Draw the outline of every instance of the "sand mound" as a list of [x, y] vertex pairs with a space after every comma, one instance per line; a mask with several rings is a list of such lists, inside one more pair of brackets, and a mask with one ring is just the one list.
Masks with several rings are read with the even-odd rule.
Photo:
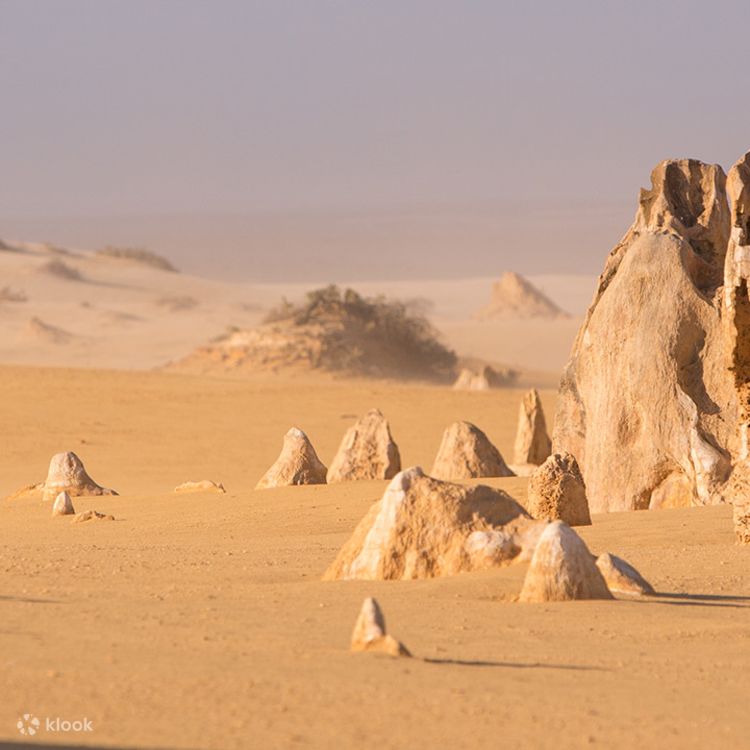
[[561, 309], [542, 292], [519, 274], [510, 271], [503, 274], [499, 280], [493, 284], [490, 303], [474, 314], [477, 320], [488, 320], [508, 318], [526, 319], [530, 318], [559, 319], [569, 318], [571, 316]]
[[377, 600], [368, 597], [364, 602], [353, 631], [350, 649], [355, 652], [371, 652], [382, 653], [392, 656], [411, 656], [409, 650], [401, 643], [386, 633], [385, 619]]
[[536, 542], [535, 528], [543, 525], [531, 520], [522, 507], [503, 491], [480, 485], [471, 487], [440, 481], [425, 475], [420, 468], [414, 467], [396, 475], [380, 500], [371, 507], [324, 576], [324, 580], [353, 579], [369, 580], [430, 578], [507, 564], [520, 557], [524, 548]]
[[530, 464], [541, 465], [551, 453], [551, 441], [548, 435], [544, 413], [537, 389], [531, 389], [524, 395], [520, 407], [518, 425], [514, 448], [514, 464]]
[[513, 472], [506, 464], [501, 454], [481, 429], [468, 422], [460, 421], [452, 424], [445, 431], [430, 474], [436, 479], [451, 480], [490, 477], [503, 477], [514, 476]]
[[528, 489], [527, 509], [534, 518], [552, 521], [561, 520], [571, 526], [591, 525], [591, 520], [586, 493], [585, 485], [575, 458], [569, 453], [554, 453], [534, 472], [529, 482]]
[[555, 521], [547, 526], [539, 538], [520, 595], [520, 601], [531, 602], [563, 601], [581, 599], [613, 599], [612, 595], [590, 552], [583, 541], [568, 525], [561, 521]]
[[54, 258], [45, 262], [38, 268], [38, 272], [46, 274], [62, 280], [71, 281], [83, 281], [83, 277], [79, 270], [58, 258]]
[[305, 302], [298, 306], [286, 303], [270, 313], [265, 324], [253, 329], [232, 331], [225, 337], [199, 349], [170, 368], [206, 372], [233, 370], [245, 372], [304, 372], [317, 370], [337, 374], [373, 377], [416, 378], [448, 382], [454, 378], [455, 355], [438, 341], [437, 334], [427, 320], [403, 303], [376, 298], [366, 298], [349, 289], [342, 291], [333, 286], [309, 293]]
[[25, 329], [26, 338], [32, 338], [42, 342], [60, 345], [68, 344], [76, 338], [75, 335], [63, 329], [45, 322], [37, 317], [33, 317], [28, 322]]
[[379, 410], [373, 409], [347, 430], [337, 453], [328, 469], [327, 478], [328, 483], [374, 479], [390, 479], [401, 470], [401, 461], [398, 448], [391, 435], [388, 422]]
[[293, 427], [285, 434], [281, 452], [275, 463], [268, 470], [256, 485], [256, 489], [263, 489], [283, 486], [311, 484], [326, 484], [327, 468], [319, 459], [313, 447], [306, 434], [300, 429]]

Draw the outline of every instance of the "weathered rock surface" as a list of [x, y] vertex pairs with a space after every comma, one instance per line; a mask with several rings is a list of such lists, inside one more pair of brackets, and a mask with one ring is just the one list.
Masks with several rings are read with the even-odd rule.
[[578, 460], [586, 485], [590, 508], [595, 512], [706, 504], [720, 501], [734, 451], [737, 395], [728, 373], [720, 307], [730, 220], [722, 168], [692, 160], [662, 161], [652, 172], [652, 189], [642, 191], [634, 224], [609, 256], [594, 299], [577, 338], [561, 382], [552, 450], [570, 452]]
[[68, 492], [59, 493], [54, 502], [52, 510], [52, 516], [74, 515], [75, 512], [71, 498]]
[[552, 454], [534, 473], [529, 481], [526, 508], [534, 518], [548, 521], [561, 520], [570, 526], [591, 525], [591, 520], [586, 493], [586, 488], [575, 458], [568, 452]]
[[347, 430], [337, 453], [328, 469], [327, 476], [328, 483], [373, 479], [390, 479], [401, 470], [401, 461], [398, 447], [392, 437], [388, 422], [378, 409], [373, 409]]
[[371, 507], [324, 576], [324, 580], [355, 579], [369, 580], [430, 578], [507, 564], [523, 556], [524, 549], [534, 548], [542, 524], [532, 521], [522, 507], [505, 492], [481, 485], [469, 487], [442, 481], [426, 476], [418, 466], [396, 474], [380, 500]]
[[519, 375], [518, 371], [508, 368], [501, 370], [497, 370], [487, 364], [476, 371], [467, 367], [460, 370], [459, 374], [452, 387], [457, 390], [483, 391], [498, 388], [510, 386], [515, 383]]
[[479, 320], [484, 320], [508, 318], [518, 318], [522, 319], [533, 318], [558, 319], [569, 318], [569, 315], [525, 278], [514, 272], [504, 272], [499, 281], [493, 284], [490, 303], [476, 313], [475, 318]]
[[281, 452], [276, 461], [256, 485], [256, 489], [293, 485], [316, 484], [325, 484], [327, 470], [325, 466], [319, 459], [305, 432], [293, 426], [285, 435]]
[[113, 521], [115, 520], [114, 516], [102, 513], [95, 510], [89, 510], [84, 512], [76, 514], [71, 522], [75, 524], [93, 521]]
[[54, 455], [50, 463], [47, 477], [42, 487], [42, 500], [47, 501], [52, 501], [62, 492], [67, 492], [71, 497], [82, 496], [118, 495], [114, 490], [102, 487], [95, 482], [87, 473], [80, 458], [74, 452], [66, 452]]
[[187, 481], [173, 488], [175, 493], [204, 492], [215, 492], [221, 494], [227, 493], [223, 485], [210, 480], [202, 480], [200, 481]]
[[609, 589], [612, 593], [643, 595], [651, 595], [655, 593], [653, 588], [636, 569], [624, 560], [609, 553], [604, 553], [596, 559], [596, 565], [603, 577]]
[[411, 653], [402, 643], [386, 633], [385, 618], [379, 605], [374, 598], [366, 598], [364, 602], [354, 628], [351, 640], [351, 650], [355, 652], [372, 652], [383, 653], [393, 656], [403, 656], [410, 657]]
[[518, 465], [529, 464], [541, 465], [551, 453], [551, 441], [548, 433], [542, 404], [536, 389], [531, 389], [524, 396], [520, 405], [519, 418], [515, 442], [513, 463]]
[[564, 601], [582, 599], [609, 599], [613, 598], [602, 575], [584, 542], [568, 525], [561, 521], [555, 521], [547, 526], [540, 536], [524, 581], [519, 601], [531, 602]]
[[453, 423], [444, 432], [440, 446], [432, 468], [431, 474], [434, 478], [447, 480], [489, 477], [505, 477], [514, 475], [497, 449], [480, 429], [471, 423], [462, 421]]

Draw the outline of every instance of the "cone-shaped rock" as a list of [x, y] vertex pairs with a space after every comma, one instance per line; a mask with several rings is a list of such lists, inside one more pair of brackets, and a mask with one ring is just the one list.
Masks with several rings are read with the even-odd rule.
[[399, 450], [391, 435], [388, 422], [379, 410], [373, 409], [348, 429], [336, 454], [327, 472], [327, 483], [373, 479], [390, 479], [401, 470], [401, 464]]
[[377, 601], [372, 598], [366, 598], [364, 602], [354, 628], [351, 640], [351, 650], [357, 652], [365, 651], [383, 653], [393, 656], [411, 656], [409, 650], [401, 643], [386, 633], [385, 619]]
[[731, 213], [731, 231], [725, 264], [724, 313], [726, 347], [729, 353], [727, 362], [737, 396], [738, 410], [736, 417], [737, 427], [735, 431], [734, 466], [725, 497], [734, 504], [734, 522], [737, 538], [740, 543], [750, 544], [750, 293], [750, 154], [746, 154], [730, 171], [727, 182]]
[[52, 515], [55, 516], [74, 515], [75, 512], [71, 498], [68, 492], [60, 492], [57, 496], [54, 502], [52, 510]]
[[215, 482], [211, 480], [203, 480], [199, 481], [187, 481], [173, 488], [175, 493], [206, 492], [213, 492], [221, 494], [225, 494], [226, 491], [223, 484]]
[[642, 191], [634, 225], [611, 253], [599, 281], [599, 287], [580, 331], [561, 381], [552, 450], [571, 452], [580, 463], [592, 512], [627, 510], [719, 502], [729, 473], [731, 446], [735, 438], [737, 399], [727, 366], [719, 289], [722, 285], [730, 222], [722, 167], [691, 160], [661, 162], [651, 174], [652, 189]]
[[656, 593], [650, 583], [633, 567], [624, 560], [609, 553], [604, 553], [597, 558], [596, 564], [611, 592], [623, 594], [647, 595]]
[[327, 470], [325, 466], [319, 459], [313, 447], [305, 433], [301, 430], [293, 427], [285, 435], [281, 452], [276, 461], [257, 484], [256, 489], [270, 488], [282, 486], [312, 484], [325, 484]]
[[543, 463], [551, 453], [551, 442], [547, 430], [546, 422], [541, 401], [537, 389], [531, 389], [524, 395], [520, 407], [518, 424], [514, 448], [513, 464], [532, 464], [539, 465]]
[[482, 430], [468, 422], [460, 421], [452, 424], [445, 431], [430, 475], [438, 479], [452, 480], [488, 477], [505, 477], [514, 475], [495, 446], [490, 441]]
[[80, 496], [86, 496], [117, 495], [114, 490], [102, 487], [95, 482], [87, 473], [80, 458], [74, 452], [66, 452], [53, 455], [50, 464], [48, 474], [43, 486], [42, 500], [47, 501], [52, 501], [62, 492], [67, 492], [71, 497]]
[[570, 453], [553, 453], [533, 474], [529, 481], [526, 507], [529, 513], [535, 518], [548, 521], [561, 520], [570, 526], [591, 525], [591, 520], [586, 493], [586, 488], [576, 460]]
[[561, 521], [556, 521], [548, 525], [540, 537], [529, 566], [520, 596], [521, 601], [530, 602], [563, 601], [581, 599], [609, 599], [613, 598], [601, 573], [596, 565], [595, 561], [582, 539], [568, 525]]
[[503, 491], [480, 485], [471, 487], [440, 481], [425, 475], [418, 466], [395, 475], [380, 501], [371, 507], [324, 576], [324, 580], [353, 579], [371, 580], [428, 578], [507, 564], [521, 556], [524, 549], [536, 543], [535, 530], [543, 524], [532, 521], [522, 507]]

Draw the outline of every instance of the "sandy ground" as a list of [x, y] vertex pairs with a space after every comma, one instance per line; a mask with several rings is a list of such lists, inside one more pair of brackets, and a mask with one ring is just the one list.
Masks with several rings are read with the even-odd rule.
[[[324, 461], [330, 461], [345, 428], [364, 410], [378, 405], [389, 418], [405, 464], [430, 465], [445, 425], [459, 417], [477, 422], [509, 457], [520, 392], [464, 393], [438, 388], [342, 383], [243, 382], [162, 374], [0, 367], [0, 496], [45, 476], [48, 459], [56, 450], [77, 450], [95, 479], [122, 492], [121, 497], [77, 499], [77, 510], [93, 508], [115, 514], [117, 521], [73, 526], [36, 500], [0, 501], [0, 684], [0, 747], [16, 746], [19, 714], [92, 720], [93, 733], [61, 735], [42, 730], [33, 738], [40, 743], [116, 747], [201, 748], [418, 748], [457, 747], [748, 748], [747, 697], [750, 692], [750, 550], [734, 546], [728, 507], [594, 516], [594, 526], [581, 532], [594, 552], [611, 551], [633, 562], [662, 594], [649, 600], [534, 605], [514, 603], [525, 567], [416, 582], [320, 582], [319, 577], [385, 484], [378, 482], [254, 491], [253, 485], [277, 454], [284, 431], [294, 423], [307, 431]], [[348, 641], [362, 598], [375, 595], [384, 607], [390, 629], [418, 657], [407, 661], [348, 652]], [[224, 481], [228, 495], [173, 495], [170, 489], [183, 480], [205, 478]], [[487, 480], [524, 501], [526, 479]], [[551, 412], [555, 395], [543, 392], [544, 407]]]
[[[265, 284], [218, 281], [177, 273], [169, 273], [128, 261], [98, 256], [78, 249], [61, 253], [43, 244], [26, 243], [22, 252], [0, 251], [0, 363], [129, 369], [154, 368], [182, 357], [233, 327], [254, 327], [283, 297], [298, 300], [312, 287], [308, 284]], [[593, 276], [540, 275], [529, 279], [575, 316], [572, 320], [475, 322], [470, 316], [489, 300], [493, 279], [471, 278], [440, 281], [353, 282], [349, 284], [365, 294], [381, 294], [405, 300], [421, 299], [427, 303], [428, 314], [446, 342], [462, 356], [470, 356], [536, 373], [553, 373], [553, 378], [527, 378], [527, 382], [553, 382], [567, 359], [577, 328], [596, 287]], [[24, 301], [3, 300], [3, 288], [23, 297]], [[79, 275], [75, 278], [65, 277], [65, 272]], [[59, 266], [56, 274], [50, 263]]]

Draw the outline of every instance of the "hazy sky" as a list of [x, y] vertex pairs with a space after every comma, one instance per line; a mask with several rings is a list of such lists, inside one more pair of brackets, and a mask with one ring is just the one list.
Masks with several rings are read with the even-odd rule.
[[466, 0], [208, 0], [204, 2], [160, 0], [0, 0], [0, 235], [83, 245], [130, 243], [162, 250], [185, 268], [262, 278], [345, 278], [495, 274], [505, 269], [596, 272], [631, 220], [639, 187], [647, 184], [650, 168], [665, 157], [691, 156], [728, 166], [750, 146], [750, 100], [746, 93], [745, 67], [750, 1], [573, 0], [538, 2]]

